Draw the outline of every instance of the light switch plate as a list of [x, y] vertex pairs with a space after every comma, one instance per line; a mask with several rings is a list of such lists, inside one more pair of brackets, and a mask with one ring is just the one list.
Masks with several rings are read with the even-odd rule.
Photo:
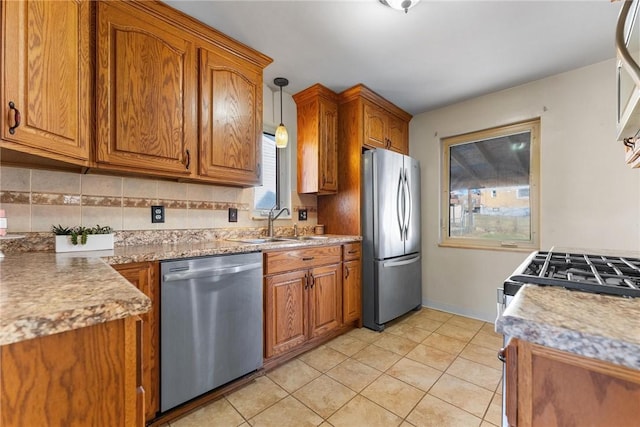
[[228, 208], [228, 222], [237, 222], [238, 220], [238, 213], [237, 208]]

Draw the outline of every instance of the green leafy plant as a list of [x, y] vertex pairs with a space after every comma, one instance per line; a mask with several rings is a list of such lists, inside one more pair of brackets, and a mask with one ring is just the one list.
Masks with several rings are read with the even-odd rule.
[[109, 234], [113, 232], [113, 229], [109, 226], [103, 226], [97, 225], [93, 227], [75, 226], [77, 227], [67, 227], [60, 225], [54, 225], [51, 230], [56, 235], [69, 235], [72, 245], [82, 244], [83, 245], [87, 243], [88, 235], [97, 234]]

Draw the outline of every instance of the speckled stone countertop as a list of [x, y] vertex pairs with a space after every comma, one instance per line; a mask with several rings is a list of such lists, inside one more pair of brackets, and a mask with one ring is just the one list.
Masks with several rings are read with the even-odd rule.
[[322, 239], [314, 240], [290, 240], [260, 243], [250, 243], [223, 239], [211, 241], [184, 243], [171, 243], [159, 245], [154, 244], [116, 247], [113, 251], [105, 251], [101, 256], [110, 264], [121, 264], [135, 262], [154, 261], [203, 256], [283, 249], [320, 246], [360, 241], [361, 236], [335, 235], [324, 235]]
[[321, 240], [293, 240], [259, 243], [250, 243], [223, 239], [205, 242], [140, 245], [117, 247], [113, 250], [104, 251], [64, 253], [38, 252], [26, 252], [6, 253], [5, 258], [0, 260], [0, 345], [8, 344], [75, 329], [146, 312], [151, 308], [151, 302], [148, 298], [108, 265], [203, 256], [329, 245], [360, 241], [361, 236], [345, 236], [327, 235]]
[[36, 252], [28, 253], [7, 254], [0, 262], [0, 346], [42, 336], [49, 335], [122, 318], [146, 312], [151, 306], [151, 302], [148, 298], [102, 260], [94, 257], [79, 257], [75, 255]]
[[496, 323], [497, 332], [548, 347], [640, 370], [640, 298], [625, 298], [574, 291], [556, 287], [542, 287], [534, 285], [527, 285], [522, 287]]

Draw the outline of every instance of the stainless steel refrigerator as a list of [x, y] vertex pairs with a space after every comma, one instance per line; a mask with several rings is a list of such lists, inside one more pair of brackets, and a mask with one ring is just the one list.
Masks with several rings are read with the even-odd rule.
[[383, 149], [377, 149], [363, 152], [362, 181], [363, 185], [361, 213], [363, 240], [362, 305], [364, 326], [374, 330], [382, 330], [387, 322], [421, 306], [422, 300], [421, 265], [420, 170], [419, 162], [411, 157]]

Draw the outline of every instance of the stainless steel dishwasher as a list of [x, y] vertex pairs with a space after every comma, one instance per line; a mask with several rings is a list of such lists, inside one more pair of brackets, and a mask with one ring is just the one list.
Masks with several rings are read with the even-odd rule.
[[207, 257], [161, 262], [161, 412], [165, 411], [261, 367], [263, 359], [262, 296], [262, 253], [246, 253], [231, 255]]

